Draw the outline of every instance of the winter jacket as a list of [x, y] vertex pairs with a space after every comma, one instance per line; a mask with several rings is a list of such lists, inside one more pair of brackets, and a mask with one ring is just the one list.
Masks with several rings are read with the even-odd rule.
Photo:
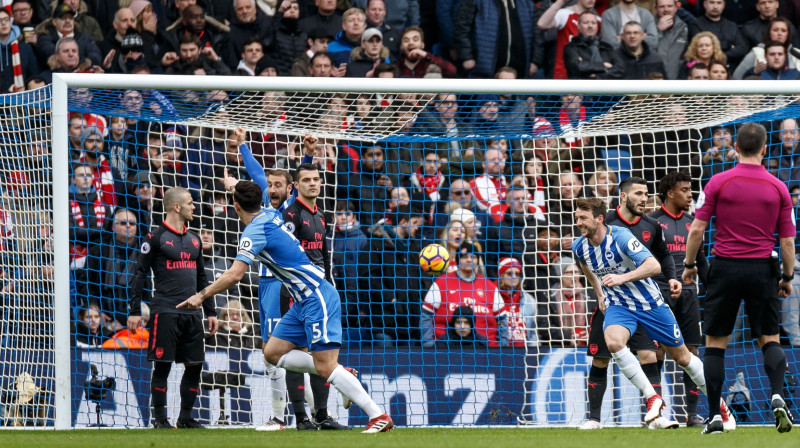
[[[781, 70], [775, 70], [768, 68], [759, 74], [761, 79], [768, 80], [797, 80], [800, 76], [800, 71], [794, 68], [785, 68]], [[744, 73], [744, 78], [754, 74], [754, 69], [750, 68]]]
[[[386, 0], [386, 16], [384, 21], [397, 30], [401, 30], [411, 25], [420, 26], [420, 11], [419, 0]], [[369, 0], [351, 0], [350, 3], [353, 7], [357, 7], [364, 10]]]
[[379, 57], [374, 59], [367, 56], [363, 48], [357, 47], [352, 50], [350, 54], [348, 63], [345, 74], [346, 77], [365, 77], [367, 73], [373, 69], [375, 61], [379, 60], [386, 63], [391, 63], [393, 62], [390, 57], [390, 52], [388, 48], [384, 47], [381, 50]]
[[[745, 56], [732, 74], [731, 78], [739, 80], [745, 78], [745, 74], [749, 72], [752, 74], [752, 71], [758, 59], [765, 60], [765, 53], [764, 44], [762, 43], [752, 48], [749, 53]], [[796, 69], [800, 68], [800, 49], [799, 49], [791, 45], [787, 49], [787, 66], [791, 69]]]
[[673, 26], [669, 29], [665, 31], [658, 30], [658, 53], [664, 61], [667, 79], [678, 79], [682, 58], [689, 41], [688, 34], [688, 25], [675, 15]]
[[[498, 0], [463, 0], [458, 7], [453, 18], [453, 39], [461, 61], [473, 59], [476, 64], [469, 76], [488, 78], [495, 76], [496, 62], [500, 52], [510, 51], [510, 48], [499, 48], [500, 32], [511, 33], [515, 19], [504, 19], [505, 11], [503, 7], [497, 5]], [[511, 60], [516, 62], [509, 65], [517, 67], [519, 78], [525, 78], [533, 55], [535, 24], [533, 20], [534, 6], [532, 2], [524, 0], [505, 0], [515, 5], [525, 51], [525, 55], [512, 55]], [[503, 41], [510, 46], [511, 35], [502, 37]]]
[[624, 79], [644, 79], [648, 73], [658, 72], [666, 75], [664, 63], [660, 56], [656, 52], [652, 52], [646, 42], [642, 42], [643, 50], [638, 57], [633, 55], [628, 48], [624, 45], [616, 50], [621, 57], [624, 65]]
[[535, 273], [530, 269], [533, 265], [533, 257], [535, 253], [536, 229], [543, 224], [532, 215], [523, 216], [506, 213], [500, 223], [490, 225], [487, 230], [486, 245], [486, 265], [487, 275], [491, 278], [497, 278], [497, 268], [499, 260], [504, 257], [514, 257], [526, 267], [525, 276], [532, 279]]
[[265, 54], [271, 51], [274, 41], [275, 32], [272, 18], [270, 18], [258, 11], [254, 22], [250, 23], [242, 23], [236, 18], [233, 19], [228, 33], [229, 47], [230, 51], [225, 54], [219, 54], [223, 59], [228, 67], [235, 71], [242, 54], [244, 43], [248, 38], [254, 37], [258, 37], [262, 43]]
[[[597, 79], [618, 79], [622, 77], [624, 73], [623, 62], [619, 54], [611, 45], [601, 39], [598, 43], [598, 48], [603, 62], [591, 62], [591, 40], [579, 34], [573, 38], [571, 42], [564, 47], [564, 60], [569, 79], [585, 79], [593, 77]], [[604, 62], [612, 63], [612, 68], [606, 69]], [[599, 36], [594, 38], [599, 40]]]
[[719, 22], [712, 22], [707, 17], [703, 16], [698, 18], [689, 25], [689, 34], [691, 39], [701, 31], [710, 31], [719, 39], [722, 51], [726, 54], [727, 58], [729, 64], [736, 64], [743, 58], [750, 48], [735, 23], [722, 17]]
[[[599, 36], [605, 42], [611, 45], [615, 49], [620, 47], [621, 43], [618, 36], [624, 25], [621, 10], [618, 5], [605, 11], [602, 15], [602, 23]], [[636, 8], [639, 14], [641, 22], [640, 25], [645, 33], [644, 42], [648, 44], [651, 48], [656, 48], [658, 44], [658, 31], [654, 17], [648, 10], [637, 6]]]
[[302, 33], [307, 36], [311, 31], [318, 27], [324, 28], [323, 29], [332, 36], [336, 36], [338, 32], [342, 31], [342, 15], [335, 13], [330, 16], [323, 16], [316, 14], [300, 19], [299, 23], [299, 27]]
[[343, 30], [336, 34], [334, 41], [330, 42], [328, 46], [328, 52], [331, 57], [333, 67], [338, 67], [342, 64], [348, 63], [350, 56], [350, 52], [354, 49], [360, 47], [360, 41], [350, 41]]
[[[11, 44], [19, 38], [20, 30], [16, 27], [12, 25], [8, 41], [4, 43], [0, 41], [0, 94], [4, 93], [8, 93], [10, 87], [14, 84], [14, 80]], [[19, 41], [18, 46], [23, 78], [25, 82], [34, 77], [39, 73], [39, 69], [34, 52], [30, 45], [23, 41]]]
[[[78, 44], [80, 60], [89, 59], [91, 60], [92, 65], [102, 66], [103, 56], [97, 44], [91, 35], [80, 32], [76, 30], [74, 33], [74, 38]], [[41, 67], [46, 67], [48, 58], [55, 53], [55, 46], [59, 39], [57, 31], [52, 27], [48, 27], [46, 34], [39, 35], [35, 50]]]
[[299, 21], [295, 19], [287, 19], [276, 15], [274, 25], [276, 32], [273, 44], [274, 46], [274, 51], [273, 55], [277, 65], [278, 74], [281, 76], [288, 76], [291, 74], [292, 62], [301, 55], [303, 54], [307, 47], [307, 36], [303, 33], [299, 27]]

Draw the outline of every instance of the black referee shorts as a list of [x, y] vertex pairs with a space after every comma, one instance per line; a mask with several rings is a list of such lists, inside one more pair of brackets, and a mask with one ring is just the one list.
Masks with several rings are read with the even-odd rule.
[[703, 331], [708, 336], [727, 336], [732, 333], [741, 301], [744, 300], [746, 313], [749, 319], [751, 334], [755, 338], [765, 335], [775, 335], [779, 333], [779, 320], [780, 302], [778, 298], [778, 281], [773, 272], [770, 259], [735, 259], [716, 257], [710, 264], [708, 275], [707, 291], [703, 311]]
[[703, 343], [701, 334], [699, 301], [696, 289], [684, 288], [679, 296], [676, 300], [671, 298], [669, 290], [662, 290], [662, 295], [666, 303], [672, 311], [677, 321], [686, 345], [699, 346]]
[[153, 315], [148, 323], [148, 328], [150, 332], [150, 342], [148, 356], [148, 361], [186, 363], [199, 363], [205, 361], [204, 338], [204, 330], [201, 317], [197, 314], [159, 313]]
[[[599, 307], [596, 307], [591, 317], [590, 324], [590, 330], [587, 350], [587, 354], [592, 357], [607, 358], [611, 358], [611, 354], [604, 339], [603, 327], [604, 321], [604, 314], [600, 311]], [[631, 350], [635, 351], [645, 350], [656, 351], [657, 347], [655, 343], [647, 334], [644, 328], [640, 324], [628, 342], [628, 346]]]

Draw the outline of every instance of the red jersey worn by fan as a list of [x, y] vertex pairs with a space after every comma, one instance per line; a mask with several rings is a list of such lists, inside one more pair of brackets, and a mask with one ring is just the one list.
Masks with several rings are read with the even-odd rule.
[[470, 186], [477, 201], [477, 205], [481, 210], [488, 211], [493, 207], [498, 207], [502, 205], [505, 200], [508, 187], [505, 177], [501, 176], [492, 176], [485, 174], [470, 181]]
[[[564, 47], [570, 42], [572, 38], [578, 35], [578, 21], [580, 13], [576, 12], [571, 8], [563, 8], [556, 12], [555, 18], [557, 31], [556, 48], [556, 56], [553, 74], [553, 79], [566, 79], [568, 78], [563, 56]], [[597, 15], [598, 29], [598, 36], [601, 23], [601, 19], [600, 14]]]
[[[97, 166], [92, 166], [94, 173], [94, 186], [102, 200], [103, 203], [112, 207], [117, 206], [113, 177], [110, 165], [104, 155], [100, 154], [98, 157]], [[88, 163], [85, 154], [81, 154], [78, 160], [81, 163]]]
[[422, 306], [423, 311], [434, 315], [435, 333], [437, 339], [443, 337], [453, 313], [460, 306], [465, 305], [471, 307], [474, 313], [475, 321], [475, 331], [486, 338], [490, 347], [498, 347], [497, 316], [506, 311], [504, 302], [494, 282], [480, 275], [476, 275], [474, 281], [467, 281], [460, 278], [456, 271], [439, 277], [430, 288], [426, 295]]

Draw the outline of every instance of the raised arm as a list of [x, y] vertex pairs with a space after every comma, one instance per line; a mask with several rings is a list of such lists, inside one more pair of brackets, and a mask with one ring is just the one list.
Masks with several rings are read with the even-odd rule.
[[542, 15], [538, 21], [537, 26], [543, 30], [551, 29], [556, 27], [557, 25], [555, 18], [557, 12], [566, 4], [567, 0], [556, 0]]

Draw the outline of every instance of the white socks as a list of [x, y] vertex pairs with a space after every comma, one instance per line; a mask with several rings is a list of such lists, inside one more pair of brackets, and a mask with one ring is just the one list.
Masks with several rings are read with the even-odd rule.
[[298, 350], [291, 350], [281, 357], [277, 364], [278, 367], [297, 372], [317, 374], [313, 359], [309, 353]]
[[284, 368], [279, 368], [265, 361], [270, 380], [271, 392], [272, 417], [285, 422], [286, 396], [287, 386], [286, 388], [285, 376], [286, 372]]
[[312, 387], [310, 381], [310, 377], [308, 373], [304, 373], [304, 398], [310, 409], [313, 415], [316, 411]]
[[384, 413], [367, 393], [358, 379], [340, 365], [337, 365], [330, 377], [326, 380], [330, 383], [342, 394], [346, 396], [366, 413], [370, 419], [376, 418]]
[[690, 377], [697, 386], [700, 391], [706, 396], [706, 382], [704, 376], [704, 367], [702, 361], [695, 355], [690, 353], [691, 358], [689, 363], [685, 366], [681, 366]]
[[625, 347], [621, 350], [611, 355], [617, 364], [621, 372], [642, 392], [646, 399], [648, 399], [657, 394], [643, 371], [637, 359], [630, 351], [628, 347]]

